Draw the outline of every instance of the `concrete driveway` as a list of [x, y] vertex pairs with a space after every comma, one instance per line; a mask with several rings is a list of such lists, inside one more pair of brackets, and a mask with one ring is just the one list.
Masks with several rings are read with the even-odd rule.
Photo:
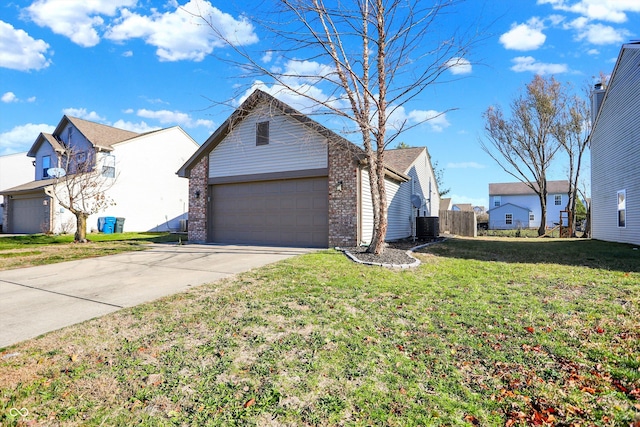
[[206, 283], [210, 283], [235, 274], [311, 251], [313, 249], [225, 245], [170, 245], [154, 244], [149, 250], [13, 270], [0, 271], [0, 348], [64, 327], [128, 307], [150, 301]]

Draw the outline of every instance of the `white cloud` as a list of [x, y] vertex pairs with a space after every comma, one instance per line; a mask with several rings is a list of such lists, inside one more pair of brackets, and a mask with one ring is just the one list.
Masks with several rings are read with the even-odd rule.
[[589, 43], [597, 45], [616, 44], [622, 43], [630, 34], [626, 29], [616, 29], [610, 26], [597, 23], [595, 24], [589, 24], [579, 29], [577, 33], [576, 39], [580, 41], [586, 39]]
[[477, 163], [478, 162], [459, 162], [457, 163], [448, 163], [446, 166], [447, 169], [482, 169], [486, 167], [485, 165]]
[[107, 1], [87, 0], [37, 0], [25, 10], [35, 23], [41, 26], [50, 28], [54, 33], [64, 35], [80, 46], [89, 47], [97, 45], [100, 40], [98, 29], [102, 29], [104, 22], [103, 17], [114, 17], [121, 8], [137, 5], [137, 0], [111, 0]]
[[512, 60], [514, 64], [510, 69], [516, 72], [532, 72], [540, 75], [565, 73], [569, 71], [567, 64], [558, 64], [537, 62], [534, 57], [528, 56], [523, 57], [517, 57]]
[[599, 55], [600, 53], [601, 52], [597, 49], [589, 49], [587, 52], [587, 54], [592, 55]]
[[0, 99], [2, 102], [7, 103], [17, 102], [18, 100], [16, 96], [13, 92], [5, 92]]
[[450, 125], [446, 117], [446, 113], [433, 110], [412, 110], [407, 112], [405, 106], [398, 106], [394, 108], [389, 106], [387, 111], [391, 111], [388, 121], [389, 127], [397, 130], [408, 125], [420, 125], [425, 124], [430, 126], [432, 131], [440, 132]]
[[94, 111], [89, 112], [84, 108], [67, 108], [62, 110], [64, 114], [70, 116], [79, 118], [90, 121], [97, 122], [106, 123], [106, 119]]
[[577, 1], [567, 0], [538, 0], [537, 4], [550, 4], [554, 9], [579, 14], [593, 20], [599, 20], [617, 23], [622, 23], [627, 21], [627, 13], [640, 12], [640, 2], [636, 0], [581, 0]]
[[50, 46], [42, 40], [36, 40], [23, 30], [15, 28], [10, 24], [0, 20], [0, 67], [22, 71], [35, 70], [39, 70], [48, 67], [52, 62], [46, 57]]
[[129, 50], [130, 51], [126, 51], [121, 55], [124, 57], [132, 57], [133, 55], [133, 51]]
[[163, 124], [169, 124], [180, 125], [189, 128], [202, 127], [213, 128], [214, 126], [213, 121], [201, 119], [194, 120], [192, 117], [187, 114], [178, 111], [160, 110], [154, 111], [145, 109], [141, 109], [136, 112], [139, 117], [147, 118], [157, 120]]
[[[160, 13], [155, 10], [148, 16], [143, 16], [126, 9], [121, 10], [121, 15], [109, 29], [104, 36], [114, 41], [123, 41], [136, 38], [142, 38], [147, 44], [157, 47], [156, 53], [161, 61], [173, 61], [186, 60], [201, 61], [216, 48], [222, 47], [226, 45], [225, 39], [232, 43], [239, 45], [247, 45], [259, 41], [250, 22], [244, 16], [237, 19], [213, 6], [209, 1], [191, 0], [183, 6], [176, 7], [175, 11]], [[209, 22], [213, 29], [202, 20]]]
[[143, 133], [152, 131], [160, 129], [160, 127], [148, 125], [146, 122], [142, 121], [138, 123], [134, 123], [129, 121], [126, 121], [121, 119], [117, 121], [111, 126], [121, 129], [127, 130], [138, 133]]
[[262, 62], [265, 63], [270, 63], [273, 57], [273, 52], [271, 51], [266, 51], [262, 58]]
[[51, 133], [55, 130], [55, 126], [44, 124], [36, 124], [28, 123], [28, 124], [17, 126], [6, 132], [0, 133], [0, 154], [7, 154], [28, 151], [38, 136], [42, 132], [47, 133]]
[[36, 97], [34, 96], [30, 97], [25, 100], [22, 100], [17, 97], [13, 92], [6, 92], [0, 97], [0, 101], [7, 103], [22, 102], [26, 102], [31, 103], [36, 101]]
[[541, 47], [546, 42], [546, 36], [542, 31], [544, 27], [543, 21], [536, 17], [533, 17], [525, 23], [519, 24], [512, 24], [511, 29], [500, 36], [499, 41], [506, 49], [522, 51], [535, 50]]
[[470, 62], [466, 59], [462, 57], [454, 57], [449, 60], [444, 64], [452, 74], [457, 75], [463, 75], [472, 73], [472, 66]]

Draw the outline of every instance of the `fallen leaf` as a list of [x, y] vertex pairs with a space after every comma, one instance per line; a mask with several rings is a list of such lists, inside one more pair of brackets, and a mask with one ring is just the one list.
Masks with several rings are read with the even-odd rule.
[[464, 419], [466, 421], [474, 425], [480, 425], [479, 421], [478, 420], [475, 416], [471, 415], [466, 415]]
[[533, 327], [529, 326], [530, 327], [525, 327], [525, 331], [526, 330], [530, 333], [534, 333], [535, 329]]
[[604, 329], [600, 327], [597, 327], [595, 330], [596, 332], [600, 334], [604, 333]]
[[244, 408], [247, 408], [252, 406], [255, 405], [256, 401], [255, 398], [253, 398], [244, 403]]

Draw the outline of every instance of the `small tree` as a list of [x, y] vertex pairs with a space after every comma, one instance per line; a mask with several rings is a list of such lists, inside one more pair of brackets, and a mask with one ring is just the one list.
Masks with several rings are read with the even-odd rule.
[[568, 194], [569, 197], [566, 209], [570, 212], [571, 217], [571, 235], [575, 236], [578, 210], [577, 209], [578, 203], [581, 205], [579, 198], [579, 185], [581, 174], [583, 156], [589, 147], [589, 138], [591, 127], [590, 118], [590, 110], [587, 102], [583, 99], [576, 96], [570, 98], [566, 108], [562, 113], [553, 131], [554, 136], [568, 156], [568, 180], [570, 184]]
[[500, 107], [489, 107], [484, 114], [485, 124], [485, 131], [489, 144], [481, 140], [481, 148], [508, 173], [525, 184], [538, 195], [541, 209], [541, 223], [537, 233], [541, 235], [545, 234], [547, 210], [547, 172], [555, 155], [561, 146], [553, 134], [566, 104], [566, 92], [563, 86], [552, 77], [548, 79], [536, 75], [532, 81], [526, 85], [526, 91], [511, 103], [511, 118], [506, 118]]
[[105, 192], [115, 183], [115, 177], [111, 174], [114, 170], [103, 170], [103, 165], [97, 165], [95, 153], [80, 151], [72, 147], [66, 147], [60, 158], [60, 168], [55, 168], [52, 174], [53, 184], [46, 189], [47, 194], [57, 200], [58, 204], [72, 213], [76, 219], [76, 228], [74, 240], [83, 243], [87, 242], [86, 235], [87, 218], [91, 215], [102, 211], [116, 203]]

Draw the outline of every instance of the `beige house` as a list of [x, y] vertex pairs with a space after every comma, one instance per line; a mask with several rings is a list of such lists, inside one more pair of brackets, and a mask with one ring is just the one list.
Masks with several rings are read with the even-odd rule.
[[[229, 117], [179, 170], [179, 176], [189, 178], [189, 241], [283, 245], [316, 247], [349, 246], [369, 243], [373, 232], [373, 214], [368, 175], [363, 152], [360, 148], [268, 94], [257, 90]], [[418, 208], [430, 215], [437, 216], [439, 205], [437, 186], [426, 148], [386, 151], [386, 183], [389, 227], [386, 239], [401, 239], [412, 235]], [[417, 209], [411, 202], [418, 201]]]

